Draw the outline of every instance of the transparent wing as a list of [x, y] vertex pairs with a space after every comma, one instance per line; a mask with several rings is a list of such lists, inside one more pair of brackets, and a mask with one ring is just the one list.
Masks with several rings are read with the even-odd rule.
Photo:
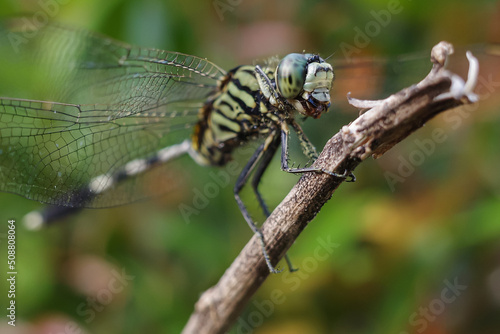
[[34, 99], [61, 101], [82, 104], [119, 104], [131, 112], [136, 112], [156, 106], [181, 101], [206, 98], [215, 88], [216, 81], [226, 73], [213, 63], [201, 58], [176, 52], [171, 52], [154, 49], [147, 49], [131, 46], [83, 29], [73, 29], [53, 24], [44, 26], [40, 29], [29, 30], [30, 26], [24, 26], [22, 20], [7, 21], [8, 26], [3, 31], [2, 52], [12, 54], [11, 62], [20, 64], [22, 68], [29, 64], [35, 64], [37, 77], [38, 97], [35, 95]]
[[[59, 205], [80, 206], [77, 191], [85, 187], [93, 177], [104, 174], [111, 175], [120, 170], [123, 165], [132, 160], [152, 156], [158, 149], [180, 141], [188, 135], [182, 132], [180, 137], [177, 130], [189, 129], [196, 120], [197, 108], [171, 106], [175, 108], [176, 117], [171, 117], [174, 112], [158, 108], [115, 119], [108, 117], [124, 110], [114, 105], [79, 105], [9, 99], [0, 99], [0, 183], [2, 191], [12, 192], [39, 201]], [[130, 188], [120, 199], [105, 202], [86, 203], [85, 206], [108, 206], [133, 201], [140, 195]]]
[[[226, 73], [205, 59], [173, 52], [132, 47], [83, 30], [72, 30], [51, 24], [39, 30], [26, 31], [11, 23], [8, 29], [4, 28], [0, 45], [3, 66], [17, 68], [1, 81], [26, 83], [39, 80], [32, 90], [19, 89], [18, 94], [29, 97], [44, 97], [70, 103], [60, 103], [10, 98], [0, 98], [0, 190], [14, 193], [45, 203], [68, 206], [82, 206], [77, 192], [85, 187], [94, 177], [105, 174], [110, 175], [118, 171], [131, 160], [151, 157], [160, 149], [188, 138], [202, 103], [216, 88], [217, 80]], [[130, 202], [142, 197], [143, 193], [136, 188], [140, 181], [134, 180], [122, 184], [127, 189], [116, 188], [113, 196], [83, 204], [89, 207], [110, 206]], [[27, 37], [25, 43], [11, 44], [16, 37]]]

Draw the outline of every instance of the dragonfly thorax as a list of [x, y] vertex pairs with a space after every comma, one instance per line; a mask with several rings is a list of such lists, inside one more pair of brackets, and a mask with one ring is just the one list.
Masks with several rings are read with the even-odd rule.
[[244, 65], [233, 69], [220, 79], [216, 90], [200, 111], [199, 120], [193, 135], [193, 150], [196, 154], [196, 159], [200, 164], [217, 165], [223, 165], [229, 161], [233, 150], [242, 144], [260, 136], [266, 136], [277, 131], [283, 123], [293, 121], [295, 111], [305, 116], [318, 118], [330, 107], [330, 90], [332, 86], [334, 76], [332, 66], [317, 55], [309, 54], [294, 54], [288, 55], [282, 59], [276, 68]]
[[276, 88], [280, 95], [293, 105], [301, 114], [315, 118], [319, 118], [323, 112], [327, 111], [330, 105], [330, 91], [332, 87], [334, 76], [332, 66], [317, 55], [292, 53], [284, 57], [279, 64], [275, 72]]

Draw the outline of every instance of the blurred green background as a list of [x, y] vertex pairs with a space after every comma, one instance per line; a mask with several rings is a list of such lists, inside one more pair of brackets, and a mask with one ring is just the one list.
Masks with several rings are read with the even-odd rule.
[[[232, 329], [231, 333], [499, 333], [500, 327], [500, 105], [497, 97], [500, 79], [498, 58], [482, 56], [479, 92], [484, 100], [476, 106], [444, 113], [378, 160], [369, 159], [356, 170], [357, 183], [342, 185], [288, 252], [299, 272], [273, 275], [267, 280]], [[88, 210], [39, 232], [28, 231], [19, 223], [24, 214], [43, 206], [15, 195], [0, 194], [0, 260], [3, 264], [0, 277], [6, 273], [7, 219], [17, 219], [17, 327], [8, 327], [4, 313], [0, 333], [180, 333], [201, 293], [215, 283], [252, 235], [233, 199], [232, 184], [222, 188], [206, 207], [186, 221], [180, 213], [179, 204], [192, 204], [194, 191], [213, 181], [208, 172], [218, 169], [201, 167], [186, 158], [173, 167], [183, 187], [163, 197], [137, 204], [103, 210]], [[245, 1], [75, 0], [57, 1], [0, 1], [0, 16], [26, 15], [30, 17], [44, 13], [57, 21], [97, 31], [128, 43], [206, 57], [225, 69], [274, 55], [305, 51], [319, 53], [337, 67], [334, 100], [330, 113], [320, 122], [306, 121], [306, 131], [319, 149], [339, 129], [357, 116], [358, 111], [345, 105], [345, 92], [352, 91], [354, 97], [371, 97], [399, 89], [423, 77], [430, 66], [426, 56], [437, 41], [448, 40], [458, 46], [499, 41], [500, 4], [495, 1], [299, 1]], [[298, 178], [281, 172], [277, 158], [266, 172], [261, 189], [271, 207], [279, 203]], [[354, 66], [355, 61], [345, 57], [346, 46], [357, 48], [353, 56], [376, 60], [419, 51], [418, 56], [406, 63], [391, 63], [387, 66]], [[251, 191], [242, 194], [256, 218], [262, 219]], [[0, 280], [1, 309], [5, 310], [7, 299], [6, 279]], [[463, 49], [454, 57], [459, 73], [465, 74]], [[0, 97], [10, 92], [9, 81], [0, 77]], [[433, 139], [433, 130], [442, 132], [443, 141]], [[241, 167], [249, 153], [236, 156]], [[379, 21], [390, 10], [389, 21]]]

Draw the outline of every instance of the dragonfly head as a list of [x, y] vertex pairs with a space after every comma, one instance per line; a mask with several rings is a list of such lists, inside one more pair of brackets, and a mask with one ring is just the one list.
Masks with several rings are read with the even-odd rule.
[[330, 105], [330, 91], [332, 87], [334, 76], [332, 66], [317, 55], [292, 53], [284, 57], [280, 62], [275, 72], [276, 87], [280, 95], [286, 99], [303, 115], [315, 118], [319, 118], [321, 114], [327, 111]]

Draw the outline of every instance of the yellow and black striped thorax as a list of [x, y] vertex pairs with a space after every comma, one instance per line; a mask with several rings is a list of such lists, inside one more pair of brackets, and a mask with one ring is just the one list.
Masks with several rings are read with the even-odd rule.
[[[255, 66], [245, 65], [235, 68], [227, 73], [219, 82], [217, 90], [205, 103], [199, 114], [200, 119], [194, 130], [192, 143], [199, 163], [211, 165], [223, 165], [230, 160], [231, 152], [238, 146], [247, 141], [267, 132], [280, 121], [276, 107], [272, 106], [262, 93], [255, 75]], [[274, 71], [270, 68], [263, 68], [264, 73], [273, 81]]]

